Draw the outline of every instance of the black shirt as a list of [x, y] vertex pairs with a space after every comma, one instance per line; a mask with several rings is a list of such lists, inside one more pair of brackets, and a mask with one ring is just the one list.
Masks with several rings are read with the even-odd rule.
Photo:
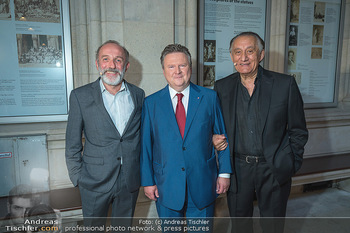
[[263, 156], [262, 139], [261, 127], [259, 124], [259, 112], [258, 105], [261, 82], [261, 75], [260, 68], [255, 81], [255, 86], [251, 97], [247, 90], [242, 83], [239, 84], [237, 98], [236, 120], [235, 143], [235, 153], [246, 155], [259, 156]]

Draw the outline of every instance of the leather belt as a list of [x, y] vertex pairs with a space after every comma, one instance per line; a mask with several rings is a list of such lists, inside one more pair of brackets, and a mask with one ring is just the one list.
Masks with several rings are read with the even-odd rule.
[[245, 161], [247, 163], [255, 163], [266, 162], [266, 159], [262, 156], [246, 155], [236, 153], [235, 156], [235, 157]]

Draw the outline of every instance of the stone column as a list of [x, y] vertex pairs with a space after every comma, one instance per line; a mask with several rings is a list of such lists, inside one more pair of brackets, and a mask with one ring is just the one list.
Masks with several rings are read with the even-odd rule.
[[[287, 1], [271, 0], [271, 21], [270, 30], [269, 55], [269, 60], [268, 69], [278, 72], [284, 72], [284, 61], [285, 53], [286, 25], [287, 5]], [[269, 17], [268, 15], [265, 17]]]
[[72, 42], [71, 44], [72, 48], [73, 65], [74, 83], [74, 88], [81, 86], [90, 82], [89, 77], [89, 57], [88, 44], [89, 38], [88, 40], [87, 24], [86, 5], [84, 0], [76, 0], [74, 1], [70, 1], [71, 32]]
[[340, 79], [339, 80], [339, 101], [350, 102], [350, 0], [347, 0], [345, 6], [344, 32], [343, 33], [343, 41], [341, 53]]

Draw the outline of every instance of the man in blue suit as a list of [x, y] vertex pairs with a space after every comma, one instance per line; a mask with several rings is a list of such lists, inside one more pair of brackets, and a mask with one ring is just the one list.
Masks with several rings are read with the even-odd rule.
[[216, 158], [212, 140], [213, 134], [226, 133], [218, 97], [215, 91], [195, 85], [190, 82], [191, 74], [191, 56], [187, 48], [178, 44], [171, 44], [164, 48], [161, 57], [163, 72], [168, 84], [165, 88], [149, 96], [145, 100], [142, 111], [141, 148], [141, 184], [144, 188], [145, 195], [152, 200], [156, 201], [158, 215], [162, 218], [185, 217], [189, 218], [196, 217], [214, 217], [214, 203], [218, 194], [226, 192], [229, 187], [231, 168], [229, 148], [219, 152]]

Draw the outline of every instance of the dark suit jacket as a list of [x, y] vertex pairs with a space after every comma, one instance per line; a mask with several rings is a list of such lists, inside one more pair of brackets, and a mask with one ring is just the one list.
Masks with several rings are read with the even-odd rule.
[[148, 186], [157, 185], [160, 196], [158, 200], [161, 204], [171, 209], [178, 210], [182, 209], [184, 204], [188, 188], [193, 201], [198, 208], [201, 209], [214, 202], [217, 196], [216, 191], [216, 181], [219, 173], [231, 173], [231, 169], [229, 149], [219, 152], [217, 160], [212, 142], [212, 134], [225, 134], [225, 129], [218, 97], [214, 91], [191, 83], [190, 88], [188, 108], [185, 127], [184, 138], [182, 138], [178, 126], [170, 97], [168, 86], [146, 98], [144, 104], [142, 118], [142, 135], [141, 139], [142, 143], [141, 156], [141, 186]]
[[[259, 120], [262, 127], [262, 140], [264, 156], [271, 167], [276, 178], [281, 185], [289, 180], [300, 168], [303, 160], [304, 147], [307, 141], [308, 137], [303, 106], [303, 101], [297, 85], [294, 78], [291, 76], [266, 70], [259, 66], [261, 73], [261, 82], [259, 100]], [[221, 101], [225, 123], [231, 151], [231, 160], [234, 164], [234, 152], [236, 116], [236, 103], [238, 88], [241, 80], [239, 73], [235, 73], [216, 82], [214, 88], [217, 92]], [[235, 177], [231, 177], [233, 184], [230, 190], [235, 191], [236, 186], [235, 181]]]
[[[125, 85], [129, 88], [135, 108], [130, 117], [124, 132], [120, 135], [113, 122], [104, 106], [99, 82], [99, 78], [97, 81], [78, 88], [72, 91], [70, 97], [70, 105], [66, 135], [66, 161], [71, 181], [75, 186], [79, 185], [89, 190], [105, 193], [111, 189], [119, 174], [121, 158], [122, 156], [123, 170], [125, 173], [125, 178], [130, 192], [136, 191], [140, 185], [139, 163], [140, 147], [140, 125], [142, 106], [145, 94], [143, 90], [125, 81]], [[84, 132], [85, 140], [84, 149], [82, 143], [82, 132]]]

